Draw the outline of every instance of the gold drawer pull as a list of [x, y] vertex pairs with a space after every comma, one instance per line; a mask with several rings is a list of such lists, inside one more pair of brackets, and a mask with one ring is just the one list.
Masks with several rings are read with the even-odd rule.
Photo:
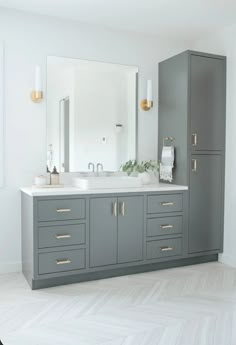
[[173, 206], [174, 204], [174, 202], [161, 202], [161, 205], [164, 206]]
[[168, 229], [173, 228], [173, 225], [167, 224], [163, 225], [160, 225], [160, 228], [163, 229]]
[[64, 208], [66, 209], [57, 209], [56, 212], [59, 213], [71, 212], [71, 209], [67, 208], [69, 209]]
[[64, 239], [71, 238], [71, 235], [67, 234], [58, 234], [57, 236], [56, 234], [56, 239]]
[[175, 249], [172, 247], [164, 246], [166, 247], [160, 247], [160, 250], [163, 252], [169, 251], [173, 251]]
[[61, 259], [63, 260], [58, 259], [60, 260], [56, 260], [56, 264], [59, 265], [70, 264], [71, 262], [71, 260], [67, 259]]

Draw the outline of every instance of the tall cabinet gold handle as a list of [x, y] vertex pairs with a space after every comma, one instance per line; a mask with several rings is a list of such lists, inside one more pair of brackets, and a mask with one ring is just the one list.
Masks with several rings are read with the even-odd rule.
[[196, 159], [192, 159], [192, 172], [196, 172], [197, 170], [197, 160]]
[[192, 146], [197, 146], [198, 139], [197, 134], [198, 133], [192, 133]]
[[113, 202], [112, 206], [113, 212], [113, 216], [117, 217], [117, 202]]

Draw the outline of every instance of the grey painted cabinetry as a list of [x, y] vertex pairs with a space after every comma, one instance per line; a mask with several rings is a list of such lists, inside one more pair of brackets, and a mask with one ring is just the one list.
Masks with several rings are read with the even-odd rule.
[[222, 222], [221, 218], [222, 210], [222, 199], [223, 195], [222, 190], [222, 156], [213, 154], [209, 155], [196, 155], [191, 156], [194, 161], [196, 171], [192, 171], [190, 177], [190, 188], [191, 194], [189, 208], [190, 206], [189, 229], [189, 252], [192, 253], [216, 250], [221, 251], [222, 242]]
[[[183, 190], [164, 192], [135, 192], [111, 194], [88, 194], [57, 196], [32, 196], [22, 191], [22, 266], [24, 275], [33, 289], [95, 279], [147, 271], [208, 261], [217, 259], [217, 254], [206, 257], [190, 258], [188, 251], [187, 213], [188, 197], [188, 192]], [[198, 245], [197, 239], [194, 245]], [[200, 236], [204, 236], [202, 231]]]
[[90, 267], [101, 266], [138, 261], [143, 259], [143, 224], [144, 220], [143, 203], [143, 196], [135, 196], [137, 197], [103, 198], [94, 198], [90, 199]]
[[117, 202], [117, 198], [95, 198], [90, 200], [90, 263], [91, 267], [111, 265], [117, 263], [117, 219], [114, 214]]
[[185, 226], [186, 216], [186, 199], [182, 193], [172, 194], [173, 195], [165, 194], [148, 195], [147, 201], [146, 240], [146, 256], [148, 260], [163, 259], [167, 259], [182, 257], [184, 256], [184, 240], [186, 240], [186, 230]]
[[225, 82], [226, 78], [226, 57], [192, 51], [187, 51], [164, 61], [159, 64], [159, 157], [161, 157], [162, 137], [173, 136], [176, 156], [174, 176], [174, 183], [189, 185], [189, 210], [188, 253], [193, 256], [221, 252], [223, 248], [223, 221], [224, 199], [224, 172], [225, 150], [225, 110], [226, 88]]
[[118, 218], [117, 216], [118, 224], [118, 244], [117, 263], [127, 263], [132, 262], [139, 261], [143, 260], [143, 256], [144, 218], [144, 196], [138, 196], [134, 197], [130, 196], [127, 196], [122, 198], [118, 198]]
[[192, 52], [189, 56], [190, 72], [189, 70], [190, 84], [189, 104], [190, 108], [190, 119], [191, 151], [219, 151], [224, 150], [225, 140], [224, 130], [225, 126], [225, 57], [209, 56], [202, 56]]

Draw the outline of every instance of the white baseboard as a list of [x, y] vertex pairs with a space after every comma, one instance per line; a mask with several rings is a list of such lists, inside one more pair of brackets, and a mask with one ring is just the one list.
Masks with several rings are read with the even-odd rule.
[[12, 262], [10, 263], [0, 263], [0, 274], [14, 273], [21, 272], [22, 270], [22, 266], [21, 262], [17, 262], [13, 263]]
[[220, 254], [219, 257], [219, 262], [220, 262], [233, 267], [236, 267], [236, 256], [233, 256], [225, 254]]

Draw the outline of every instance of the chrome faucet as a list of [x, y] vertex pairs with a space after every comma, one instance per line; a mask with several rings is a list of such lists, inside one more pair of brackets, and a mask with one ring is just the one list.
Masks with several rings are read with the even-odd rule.
[[99, 168], [100, 166], [102, 172], [103, 170], [103, 164], [101, 163], [97, 163], [96, 167], [97, 169], [96, 170], [98, 175], [99, 173]]
[[88, 164], [88, 169], [89, 171], [92, 166], [92, 172], [96, 171], [95, 170], [95, 166], [94, 163], [90, 162]]

